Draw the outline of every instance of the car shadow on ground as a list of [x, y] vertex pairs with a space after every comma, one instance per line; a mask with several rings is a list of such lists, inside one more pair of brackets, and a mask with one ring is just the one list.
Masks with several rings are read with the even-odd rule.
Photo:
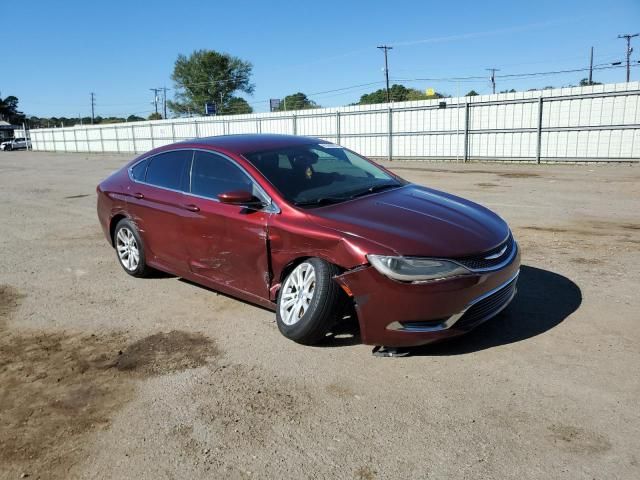
[[[582, 294], [580, 288], [573, 281], [562, 275], [543, 269], [522, 265], [518, 282], [518, 293], [510, 305], [501, 313], [467, 334], [441, 343], [406, 349], [411, 356], [443, 356], [465, 354], [528, 339], [543, 333], [558, 325], [579, 308], [582, 301]], [[344, 324], [339, 332], [327, 338], [322, 347], [352, 345], [359, 342], [358, 324], [352, 321]]]

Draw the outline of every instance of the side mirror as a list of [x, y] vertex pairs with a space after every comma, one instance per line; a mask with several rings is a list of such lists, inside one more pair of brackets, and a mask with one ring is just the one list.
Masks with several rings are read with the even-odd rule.
[[238, 190], [237, 191], [233, 191], [221, 193], [218, 196], [219, 201], [226, 204], [239, 205], [250, 207], [261, 207], [264, 205], [262, 201], [253, 195], [250, 191]]

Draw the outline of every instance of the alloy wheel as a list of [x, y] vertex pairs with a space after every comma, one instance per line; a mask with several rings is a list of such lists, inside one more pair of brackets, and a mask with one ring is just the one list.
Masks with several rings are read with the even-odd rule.
[[304, 262], [295, 268], [287, 278], [283, 287], [280, 302], [280, 316], [285, 324], [289, 326], [296, 324], [302, 318], [309, 307], [314, 295], [316, 284], [316, 275], [314, 267], [310, 263]]
[[137, 242], [133, 233], [128, 227], [123, 227], [119, 229], [116, 238], [116, 247], [119, 258], [123, 266], [129, 271], [135, 271], [138, 267], [140, 259], [140, 254]]

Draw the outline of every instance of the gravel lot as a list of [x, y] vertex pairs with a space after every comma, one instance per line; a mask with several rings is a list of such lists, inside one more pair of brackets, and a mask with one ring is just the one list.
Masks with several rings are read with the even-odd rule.
[[413, 356], [400, 359], [374, 358], [371, 349], [346, 335], [323, 347], [298, 346], [279, 335], [272, 313], [169, 276], [136, 281], [123, 272], [96, 222], [95, 184], [130, 158], [122, 155], [55, 154], [0, 151], [0, 478], [345, 478], [349, 479], [522, 478], [640, 479], [640, 315], [638, 305], [640, 257], [640, 168], [627, 165], [524, 165], [393, 162], [391, 168], [412, 181], [459, 194], [491, 207], [509, 222], [524, 251], [519, 294], [507, 311], [458, 341], [415, 351]]

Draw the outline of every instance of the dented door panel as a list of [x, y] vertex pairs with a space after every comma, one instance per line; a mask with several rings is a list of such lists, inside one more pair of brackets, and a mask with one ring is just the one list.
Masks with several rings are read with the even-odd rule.
[[188, 196], [190, 202], [200, 209], [195, 212], [191, 212], [182, 219], [188, 257], [188, 266], [190, 271], [211, 281], [265, 298], [268, 296], [269, 274], [267, 251], [267, 224], [270, 213], [248, 209], [242, 206], [224, 204], [214, 200]]

